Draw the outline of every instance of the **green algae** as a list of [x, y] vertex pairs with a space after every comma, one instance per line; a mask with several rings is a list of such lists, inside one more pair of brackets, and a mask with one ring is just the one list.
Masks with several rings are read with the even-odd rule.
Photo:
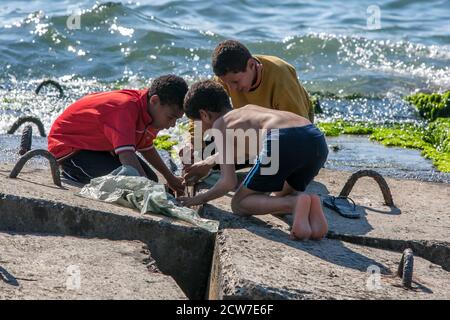
[[434, 147], [427, 147], [423, 149], [422, 153], [428, 158], [433, 159], [433, 163], [443, 172], [450, 172], [450, 119], [446, 118], [437, 118], [434, 122], [430, 123], [423, 138], [425, 142], [429, 144]]
[[165, 150], [171, 153], [173, 146], [177, 145], [177, 142], [169, 139], [171, 139], [171, 136], [167, 134], [164, 135], [160, 135], [156, 138], [154, 139], [153, 143], [156, 148], [161, 150]]
[[426, 158], [431, 159], [436, 168], [443, 172], [450, 172], [450, 119], [442, 118], [438, 119], [423, 126], [415, 124], [401, 124], [381, 125], [339, 120], [329, 123], [318, 123], [317, 126], [328, 136], [337, 136], [341, 134], [356, 134], [369, 135], [369, 139], [380, 143], [386, 146], [393, 146], [421, 150], [421, 154]]
[[414, 105], [421, 116], [427, 119], [432, 121], [438, 118], [443, 117], [450, 117], [450, 91], [442, 94], [435, 93], [429, 94], [423, 93], [419, 93], [412, 95], [406, 97], [405, 100]]
[[324, 132], [326, 136], [337, 136], [341, 134], [358, 134], [365, 135], [373, 133], [374, 128], [372, 125], [363, 123], [355, 122], [351, 122], [342, 120], [338, 120], [330, 123], [316, 123], [317, 127], [323, 132]]
[[379, 142], [386, 146], [394, 146], [413, 149], [423, 149], [427, 143], [422, 139], [425, 133], [424, 129], [418, 126], [407, 124], [403, 125], [394, 125], [390, 127], [377, 127], [374, 131], [370, 136], [370, 140], [374, 140]]
[[177, 126], [177, 128], [180, 134], [184, 134], [188, 132], [189, 130], [189, 122], [185, 122], [187, 123], [179, 123]]
[[17, 102], [17, 100], [15, 99], [4, 97], [2, 100], [3, 103], [8, 103], [6, 104], [13, 103]]

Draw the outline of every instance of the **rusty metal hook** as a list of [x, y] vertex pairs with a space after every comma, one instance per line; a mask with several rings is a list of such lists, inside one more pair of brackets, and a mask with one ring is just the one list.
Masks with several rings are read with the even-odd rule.
[[62, 187], [59, 169], [56, 159], [49, 151], [42, 149], [35, 149], [25, 153], [23, 156], [21, 156], [12, 170], [9, 176], [11, 178], [16, 178], [20, 172], [27, 161], [36, 156], [42, 156], [46, 158], [49, 162], [51, 170], [53, 181], [56, 186]]
[[357, 180], [362, 177], [372, 177], [378, 184], [380, 188], [384, 198], [386, 205], [390, 206], [394, 206], [392, 195], [389, 187], [385, 179], [378, 172], [371, 170], [361, 170], [351, 175], [351, 176], [347, 181], [339, 195], [339, 196], [343, 197], [347, 197], [350, 193]]
[[64, 93], [61, 85], [57, 82], [53, 80], [48, 79], [41, 82], [38, 86], [35, 91], [36, 94], [39, 94], [40, 90], [45, 86], [51, 85], [57, 88], [60, 94], [59, 96], [61, 99], [64, 95]]

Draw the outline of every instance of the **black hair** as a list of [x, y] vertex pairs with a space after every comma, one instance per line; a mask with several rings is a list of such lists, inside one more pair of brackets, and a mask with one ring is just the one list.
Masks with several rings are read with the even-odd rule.
[[198, 82], [192, 85], [186, 95], [184, 101], [184, 110], [187, 117], [197, 120], [200, 119], [200, 115], [199, 110], [201, 109], [212, 112], [222, 112], [231, 108], [230, 98], [222, 86], [217, 82], [210, 80]]
[[219, 43], [216, 47], [213, 53], [212, 58], [212, 65], [215, 76], [223, 76], [230, 72], [244, 72], [246, 69], [248, 61], [252, 56], [250, 52], [243, 44], [238, 41], [234, 40], [226, 40]]
[[160, 100], [162, 105], [178, 105], [179, 109], [183, 109], [183, 104], [184, 98], [188, 90], [188, 86], [184, 79], [178, 76], [174, 75], [163, 75], [153, 80], [149, 90], [149, 97], [156, 95], [158, 96]]

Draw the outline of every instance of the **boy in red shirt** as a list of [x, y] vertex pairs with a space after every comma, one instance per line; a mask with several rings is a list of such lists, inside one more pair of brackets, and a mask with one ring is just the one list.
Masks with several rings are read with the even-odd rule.
[[165, 164], [153, 146], [153, 141], [159, 130], [173, 127], [178, 119], [183, 116], [183, 100], [188, 88], [186, 82], [180, 77], [173, 75], [166, 75], [155, 79], [152, 83], [150, 89], [142, 90], [120, 90], [108, 92], [101, 92], [88, 95], [80, 99], [71, 105], [56, 119], [51, 128], [48, 138], [48, 149], [57, 159], [62, 168], [62, 172], [65, 177], [80, 183], [89, 183], [90, 179], [105, 175], [122, 165], [131, 165], [143, 176], [155, 181], [159, 180], [153, 170], [134, 152], [139, 151], [150, 164], [163, 175], [171, 189], [179, 194], [183, 193], [184, 187], [182, 178], [175, 176]]

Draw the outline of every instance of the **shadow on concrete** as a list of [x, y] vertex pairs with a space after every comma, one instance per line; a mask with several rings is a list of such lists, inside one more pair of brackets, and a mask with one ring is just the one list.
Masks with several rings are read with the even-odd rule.
[[[359, 236], [365, 235], [374, 229], [367, 219], [368, 214], [379, 214], [398, 215], [402, 213], [398, 207], [387, 207], [386, 211], [363, 206], [356, 204], [356, 209], [360, 214], [360, 219], [351, 219], [343, 217], [336, 212], [324, 206], [323, 209], [329, 224], [329, 230], [337, 234], [343, 234]], [[325, 185], [319, 182], [313, 181], [308, 186], [306, 191], [309, 193], [314, 193], [319, 195], [323, 199], [331, 194]], [[286, 222], [292, 225], [292, 214], [284, 218]]]
[[[69, 190], [63, 186], [61, 187], [51, 184], [46, 183], [46, 184], [36, 182], [31, 179], [25, 179], [21, 177], [20, 178], [20, 174], [17, 178], [13, 178], [15, 179], [29, 183], [47, 188], [62, 190]], [[6, 170], [0, 170], [0, 174], [8, 179], [9, 179], [10, 171]], [[49, 176], [49, 180], [52, 180], [52, 178], [50, 174]], [[66, 183], [66, 181], [63, 182]]]
[[363, 208], [367, 210], [372, 211], [376, 213], [378, 213], [390, 215], [399, 215], [401, 214], [401, 210], [399, 208], [395, 207], [388, 207], [391, 209], [388, 211], [386, 211], [373, 208], [364, 206], [361, 206], [361, 208]]
[[433, 294], [434, 292], [432, 290], [416, 281], [412, 281], [412, 283], [417, 287], [413, 289], [415, 289], [429, 294]]
[[[335, 233], [340, 233], [356, 235], [364, 235], [373, 230], [373, 228], [367, 220], [367, 213], [364, 207], [356, 205], [356, 209], [360, 214], [360, 219], [350, 219], [343, 217], [336, 212], [322, 205], [329, 227], [329, 230]], [[330, 192], [324, 184], [314, 181], [308, 185], [306, 192], [309, 193], [313, 193], [319, 195], [323, 202], [323, 198], [329, 196]], [[282, 220], [291, 226], [293, 223], [293, 217], [291, 213], [283, 216], [279, 215], [274, 215], [278, 218]]]
[[10, 285], [17, 287], [20, 285], [16, 278], [5, 269], [4, 268], [0, 266], [0, 280], [5, 282]]
[[74, 187], [81, 188], [85, 185], [84, 184], [73, 181], [66, 178], [61, 174], [61, 180], [63, 184], [66, 184]]
[[238, 216], [228, 211], [216, 207], [212, 205], [205, 205], [201, 214], [206, 218], [220, 221], [220, 229], [244, 229], [268, 240], [277, 242], [305, 252], [333, 264], [365, 272], [369, 266], [373, 265], [378, 266], [383, 274], [392, 274], [391, 270], [386, 266], [378, 262], [359, 253], [353, 251], [344, 246], [344, 241], [327, 239], [320, 241], [297, 241], [289, 239], [289, 234], [281, 229], [275, 228], [263, 221], [253, 216], [245, 217]]
[[[54, 185], [44, 184], [36, 182], [33, 181], [29, 179], [25, 179], [17, 177], [15, 179], [23, 181], [40, 186], [53, 189], [64, 190], [69, 190], [63, 186], [61, 187]], [[51, 177], [50, 178], [51, 180]]]

